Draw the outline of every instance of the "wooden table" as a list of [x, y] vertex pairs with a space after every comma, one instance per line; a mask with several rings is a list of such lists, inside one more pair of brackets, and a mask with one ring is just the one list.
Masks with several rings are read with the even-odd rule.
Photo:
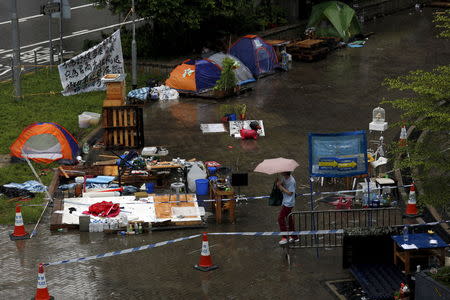
[[146, 166], [147, 170], [162, 169], [170, 169], [183, 168], [183, 166], [179, 164], [172, 162], [159, 162], [153, 165], [149, 163], [146, 164]]
[[[214, 203], [215, 208], [216, 222], [217, 224], [221, 224], [222, 220], [222, 210], [229, 210], [229, 219], [231, 223], [235, 223], [235, 208], [236, 202], [233, 188], [231, 186], [229, 190], [224, 190], [218, 189], [214, 183], [210, 183], [210, 197], [216, 200]], [[223, 201], [221, 199], [232, 199], [234, 200]]]
[[309, 49], [321, 46], [323, 43], [324, 45], [324, 41], [319, 39], [308, 39], [293, 43], [293, 46], [295, 46], [299, 48], [305, 48]]
[[[415, 258], [423, 258], [435, 255], [439, 258], [441, 265], [445, 265], [445, 248], [450, 246], [442, 240], [437, 234], [419, 233], [417, 234], [410, 234], [407, 242], [404, 241], [402, 235], [392, 236], [393, 241], [394, 255], [394, 264], [396, 265], [399, 260], [403, 262], [405, 269], [406, 274], [409, 274], [411, 271], [411, 260]], [[412, 244], [416, 245], [417, 249], [404, 249], [401, 245], [403, 244]], [[437, 240], [437, 244], [433, 245], [428, 242], [432, 239]]]

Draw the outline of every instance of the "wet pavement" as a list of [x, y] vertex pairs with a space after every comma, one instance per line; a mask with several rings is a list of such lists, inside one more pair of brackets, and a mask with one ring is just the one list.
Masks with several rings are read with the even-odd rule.
[[[258, 81], [254, 90], [237, 98], [220, 101], [200, 99], [185, 99], [172, 103], [154, 103], [146, 106], [144, 114], [146, 145], [163, 145], [168, 147], [171, 157], [193, 158], [218, 161], [240, 172], [250, 172], [262, 159], [281, 156], [296, 159], [301, 165], [294, 174], [301, 192], [307, 183], [307, 132], [334, 132], [367, 129], [372, 110], [382, 98], [393, 95], [380, 85], [385, 77], [399, 75], [415, 69], [429, 70], [438, 65], [448, 63], [450, 55], [448, 41], [435, 39], [431, 19], [431, 9], [426, 9], [422, 14], [409, 10], [365, 24], [363, 30], [376, 32], [363, 48], [337, 50], [326, 59], [315, 63], [294, 62], [291, 72], [276, 74]], [[201, 239], [195, 239], [139, 252], [83, 262], [46, 267], [46, 275], [50, 294], [61, 299], [335, 299], [325, 286], [325, 281], [351, 277], [342, 267], [341, 248], [320, 250], [318, 260], [315, 250], [296, 250], [292, 254], [290, 267], [286, 262], [284, 250], [279, 247], [275, 237], [235, 237], [213, 236], [209, 238], [212, 259], [220, 268], [207, 274], [193, 269], [200, 256]], [[0, 299], [28, 299], [34, 295], [36, 288], [37, 264], [104, 253], [195, 234], [201, 230], [164, 231], [129, 237], [109, 236], [99, 233], [49, 233], [47, 216], [36, 238], [22, 242], [10, 242], [8, 234], [12, 227], [2, 227], [0, 234], [0, 256], [1, 260]], [[225, 134], [201, 134], [199, 123], [213, 123], [218, 121], [218, 108], [221, 103], [245, 103], [248, 107], [248, 118], [263, 119], [267, 136], [254, 141], [242, 141]], [[255, 200], [237, 207], [237, 223], [217, 225], [210, 221], [207, 230], [211, 232], [238, 231], [276, 231], [278, 207], [268, 207], [265, 200]], [[270, 192], [273, 177], [261, 174], [249, 173], [249, 186], [240, 190], [247, 195], [264, 195]], [[388, 122], [398, 121], [399, 116], [390, 107], [385, 107]], [[296, 209], [307, 209], [306, 199], [298, 198]], [[390, 129], [386, 133], [387, 140], [398, 135], [399, 129]]]

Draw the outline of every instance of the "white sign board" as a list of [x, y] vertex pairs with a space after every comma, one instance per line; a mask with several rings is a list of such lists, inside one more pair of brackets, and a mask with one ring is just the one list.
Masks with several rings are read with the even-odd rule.
[[61, 83], [63, 88], [62, 95], [67, 96], [92, 91], [105, 90], [105, 86], [101, 79], [105, 74], [120, 74], [124, 73], [123, 59], [120, 35], [120, 30], [118, 30], [109, 37], [97, 45], [84, 52], [61, 64], [58, 67]]

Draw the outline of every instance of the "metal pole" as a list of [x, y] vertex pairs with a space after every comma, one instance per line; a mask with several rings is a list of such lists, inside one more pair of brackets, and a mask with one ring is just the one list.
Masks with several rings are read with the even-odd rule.
[[137, 52], [135, 36], [135, 11], [134, 0], [132, 0], [132, 50], [132, 88], [135, 89], [137, 88], [137, 65], [136, 67], [137, 61]]
[[11, 79], [14, 84], [14, 62], [12, 57], [10, 57], [11, 74]]
[[62, 0], [60, 2], [60, 20], [59, 24], [60, 28], [60, 58], [59, 60], [61, 65], [63, 62], [63, 5]]
[[37, 68], [38, 70], [37, 63], [37, 52], [38, 51], [34, 50], [34, 61], [35, 75], [37, 72]]
[[51, 14], [48, 15], [49, 23], [49, 29], [48, 27], [49, 33], [49, 48], [50, 62], [50, 66], [52, 66], [54, 64], [53, 55], [52, 35], [52, 29], [51, 22], [52, 22], [51, 18]]
[[19, 30], [17, 14], [17, 5], [16, 0], [11, 0], [11, 13], [12, 37], [13, 59], [13, 69], [12, 67], [13, 75], [13, 80], [14, 84], [15, 96], [16, 100], [20, 100], [22, 96], [21, 93], [20, 70], [20, 45]]
[[[312, 213], [311, 216], [311, 220], [312, 230], [315, 231], [316, 229], [316, 220], [314, 212], [315, 204], [314, 205], [313, 190], [313, 177], [311, 177], [309, 178], [310, 182], [310, 205]], [[315, 244], [316, 248], [316, 258], [319, 258], [318, 243], [318, 239], [317, 235], [314, 235]]]

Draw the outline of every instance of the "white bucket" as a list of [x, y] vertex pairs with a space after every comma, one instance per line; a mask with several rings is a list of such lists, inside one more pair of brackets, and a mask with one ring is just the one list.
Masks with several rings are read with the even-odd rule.
[[78, 120], [80, 129], [81, 128], [87, 128], [91, 125], [90, 124], [91, 117], [83, 114], [79, 114], [81, 115], [78, 115]]
[[98, 124], [101, 116], [100, 114], [91, 112], [83, 112], [82, 115], [88, 116], [90, 117], [89, 124], [94, 126]]
[[79, 176], [75, 178], [75, 183], [80, 184], [80, 183], [84, 183], [84, 179], [85, 181], [84, 177], [80, 176]]

